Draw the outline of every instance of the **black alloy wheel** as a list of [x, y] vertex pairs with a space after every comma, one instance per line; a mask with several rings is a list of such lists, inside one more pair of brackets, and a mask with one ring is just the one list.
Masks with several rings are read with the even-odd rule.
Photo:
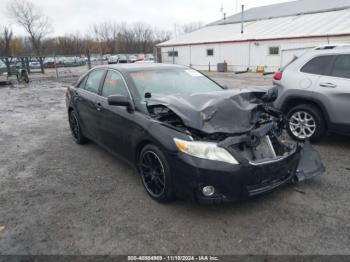
[[71, 133], [73, 137], [73, 140], [78, 144], [83, 144], [87, 142], [87, 140], [83, 135], [80, 126], [79, 121], [74, 111], [71, 111], [69, 115], [69, 122]]
[[171, 178], [167, 163], [163, 153], [156, 147], [152, 145], [148, 145], [143, 148], [140, 155], [138, 167], [141, 175], [143, 184], [148, 194], [154, 199], [160, 202], [168, 202], [174, 199], [174, 196], [172, 187]]

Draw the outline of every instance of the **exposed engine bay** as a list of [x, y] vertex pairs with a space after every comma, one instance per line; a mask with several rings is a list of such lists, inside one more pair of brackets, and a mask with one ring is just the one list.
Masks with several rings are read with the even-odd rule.
[[274, 93], [226, 91], [218, 97], [218, 93], [214, 98], [209, 94], [204, 94], [202, 102], [200, 100], [200, 94], [184, 98], [178, 97], [166, 97], [162, 103], [154, 101], [147, 106], [149, 112], [152, 118], [169, 127], [187, 134], [192, 140], [196, 141], [215, 142], [221, 147], [225, 148], [235, 155], [238, 155], [252, 163], [257, 164], [284, 157], [295, 151], [298, 143], [288, 142], [283, 139], [282, 134], [285, 127], [285, 119], [282, 113], [269, 105], [274, 98]]

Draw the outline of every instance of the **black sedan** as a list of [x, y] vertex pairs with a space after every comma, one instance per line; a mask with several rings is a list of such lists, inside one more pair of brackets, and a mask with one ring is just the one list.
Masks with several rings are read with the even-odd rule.
[[125, 160], [138, 170], [147, 193], [154, 199], [160, 202], [166, 202], [176, 198], [189, 199], [204, 203], [218, 203], [247, 198], [271, 191], [289, 182], [298, 182], [322, 174], [324, 168], [317, 153], [308, 142], [304, 144], [296, 143], [285, 140], [282, 134], [286, 123], [282, 114], [270, 106], [276, 95], [275, 89], [265, 92], [258, 89], [242, 90], [227, 90], [199, 72], [183, 66], [156, 64], [135, 64], [131, 65], [100, 66], [91, 70], [80, 78], [76, 85], [68, 88], [66, 98], [70, 126], [74, 141], [80, 145], [91, 140], [107, 150]]

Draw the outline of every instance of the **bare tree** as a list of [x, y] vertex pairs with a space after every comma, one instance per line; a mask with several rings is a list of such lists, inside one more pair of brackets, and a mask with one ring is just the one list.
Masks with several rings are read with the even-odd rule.
[[7, 68], [7, 72], [10, 72], [10, 64], [12, 60], [12, 58], [10, 58], [12, 54], [11, 46], [12, 36], [13, 38], [13, 33], [9, 26], [4, 26], [1, 31], [0, 34], [0, 56], [4, 56], [5, 57], [0, 59], [5, 63], [5, 64]]
[[198, 21], [199, 22], [195, 22], [184, 24], [182, 27], [182, 33], [186, 34], [200, 29], [205, 25], [202, 22]]
[[134, 24], [132, 29], [135, 37], [135, 49], [139, 51], [144, 53], [149, 52], [149, 47], [153, 42], [154, 36], [152, 28], [147, 24], [139, 22]]
[[44, 72], [43, 63], [43, 59], [41, 51], [42, 40], [47, 34], [51, 32], [51, 27], [49, 23], [48, 17], [45, 16], [40, 9], [31, 2], [24, 0], [13, 0], [7, 5], [8, 12], [10, 16], [15, 22], [23, 27], [29, 35], [30, 40], [34, 54], [36, 55], [41, 65], [42, 72]]
[[109, 22], [102, 22], [104, 23], [94, 24], [91, 26], [91, 30], [95, 38], [99, 43], [100, 41], [100, 52], [105, 54], [106, 53], [115, 53], [117, 49], [117, 40], [119, 32], [119, 25], [115, 23]]
[[154, 37], [156, 45], [158, 43], [164, 42], [170, 40], [172, 36], [172, 32], [170, 31], [160, 30], [156, 28], [154, 30]]
[[13, 35], [13, 33], [10, 27], [6, 26], [4, 26], [3, 29], [4, 47], [4, 55], [8, 57], [11, 56], [12, 56], [11, 43]]
[[2, 33], [0, 31], [0, 57], [4, 55], [5, 43], [5, 41]]

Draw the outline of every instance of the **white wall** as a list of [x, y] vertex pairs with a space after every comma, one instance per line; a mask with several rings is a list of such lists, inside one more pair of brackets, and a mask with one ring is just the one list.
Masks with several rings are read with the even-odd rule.
[[[287, 63], [292, 59], [294, 55], [299, 55], [309, 49], [320, 45], [336, 43], [350, 43], [350, 37], [343, 37], [329, 38], [326, 37], [322, 38], [287, 40], [265, 41], [254, 42], [234, 43], [211, 44], [201, 45], [185, 46], [167, 47], [161, 48], [162, 54], [162, 61], [165, 63], [173, 63], [173, 58], [168, 56], [168, 52], [173, 50], [178, 51], [178, 57], [175, 57], [175, 63], [194, 67], [199, 70], [209, 70], [209, 62], [211, 65], [211, 70], [215, 72], [217, 63], [227, 62], [229, 67], [229, 71], [241, 71], [250, 68], [250, 70], [255, 71], [258, 66], [264, 66], [266, 72], [274, 72]], [[269, 55], [269, 48], [274, 46], [280, 47], [280, 55]], [[214, 56], [207, 56], [206, 49], [214, 49]]]

